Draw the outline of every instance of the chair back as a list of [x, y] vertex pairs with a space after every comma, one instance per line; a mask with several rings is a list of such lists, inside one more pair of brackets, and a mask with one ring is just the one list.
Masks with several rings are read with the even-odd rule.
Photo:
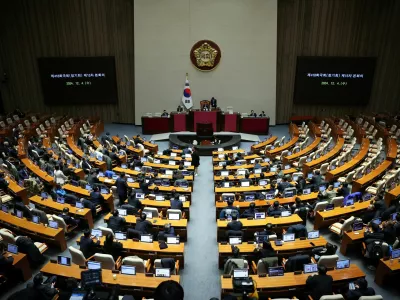
[[105, 236], [109, 235], [107, 234], [112, 234], [113, 238], [114, 237], [114, 233], [112, 229], [100, 226], [97, 228], [102, 231], [102, 235]]
[[159, 217], [159, 213], [157, 208], [151, 207], [145, 207], [143, 210], [144, 213], [151, 213], [153, 218], [157, 218]]
[[328, 204], [328, 202], [326, 201], [321, 201], [323, 202], [318, 202], [315, 207], [314, 210], [315, 212], [319, 211], [323, 211], [326, 207]]
[[336, 267], [336, 263], [339, 259], [339, 256], [335, 254], [336, 255], [327, 255], [321, 256], [318, 262], [318, 265], [322, 265], [326, 267], [327, 268], [334, 268]]
[[178, 209], [168, 209], [166, 213], [167, 214], [167, 218], [169, 219], [169, 215], [172, 214], [179, 214], [179, 219], [183, 218], [182, 217], [182, 211]]
[[266, 258], [260, 259], [257, 263], [257, 274], [267, 274], [268, 272], [268, 268], [270, 267], [274, 267], [278, 266], [278, 257], [268, 257]]
[[383, 297], [380, 295], [375, 295], [371, 296], [362, 296], [357, 300], [383, 300]]
[[319, 300], [344, 300], [344, 297], [340, 294], [336, 294], [334, 295], [326, 295], [322, 296]]
[[345, 220], [342, 226], [341, 231], [341, 235], [345, 232], [351, 229], [352, 226], [355, 220], [355, 218], [356, 217], [352, 216], [351, 217]]
[[58, 216], [53, 214], [52, 216], [53, 220], [57, 222], [59, 227], [62, 228], [63, 228], [64, 232], [65, 231], [67, 230], [67, 226], [63, 218], [62, 218]]
[[1, 229], [0, 232], [0, 236], [2, 237], [3, 241], [8, 243], [15, 244], [16, 242], [16, 240], [14, 236], [9, 232], [4, 229]]
[[306, 161], [307, 157], [305, 156], [304, 156], [300, 158], [298, 164], [298, 166], [299, 168], [303, 166], [303, 165]]
[[72, 263], [81, 266], [85, 266], [86, 264], [86, 260], [83, 254], [80, 250], [75, 248], [71, 246], [68, 248], [71, 256]]
[[137, 273], [145, 273], [146, 268], [144, 260], [137, 256], [128, 256], [122, 259], [122, 265], [126, 265], [135, 266], [136, 272]]
[[115, 262], [113, 256], [109, 254], [105, 254], [97, 253], [94, 256], [94, 260], [98, 262], [101, 262], [101, 265], [102, 269], [115, 270]]
[[210, 100], [203, 100], [201, 101], [200, 102], [200, 109], [202, 110], [204, 107], [205, 106], [207, 105], [208, 108], [211, 109], [211, 104]]
[[340, 197], [334, 197], [331, 202], [331, 204], [335, 205], [333, 206], [336, 207], [341, 207], [343, 205], [344, 197], [342, 196], [338, 196]]
[[325, 175], [327, 173], [328, 169], [329, 163], [325, 163], [321, 165], [320, 172], [321, 175]]
[[[154, 268], [163, 268], [162, 264], [162, 260], [160, 259], [155, 259], [154, 262]], [[174, 265], [173, 269], [169, 269], [171, 270], [171, 274], [173, 275], [177, 275], [177, 271]]]

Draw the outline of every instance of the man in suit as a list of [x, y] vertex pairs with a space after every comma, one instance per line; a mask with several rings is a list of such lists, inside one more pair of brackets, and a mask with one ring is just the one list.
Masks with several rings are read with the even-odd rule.
[[179, 200], [179, 199], [178, 195], [174, 195], [174, 196], [170, 201], [171, 210], [172, 209], [179, 209], [181, 212], [183, 209], [183, 202]]
[[322, 181], [323, 181], [319, 170], [315, 170], [314, 174], [310, 180], [309, 183], [313, 185], [315, 186], [313, 187], [319, 187], [320, 184], [321, 186]]
[[65, 221], [66, 225], [70, 226], [74, 226], [78, 225], [79, 221], [70, 216], [69, 215], [69, 208], [64, 206], [62, 214], [58, 216], [60, 217]]
[[238, 231], [242, 229], [243, 225], [241, 222], [241, 221], [236, 220], [238, 219], [238, 215], [237, 213], [233, 213], [232, 216], [232, 221], [227, 224], [227, 230], [229, 230]]
[[163, 114], [162, 112], [161, 117], [168, 117], [169, 115], [167, 111], [165, 110], [163, 110]]
[[293, 186], [289, 181], [288, 183], [288, 179], [285, 175], [282, 179], [282, 180], [278, 185], [278, 191], [281, 193], [283, 193], [286, 188], [293, 187]]
[[373, 296], [375, 295], [375, 291], [372, 287], [368, 287], [368, 283], [366, 279], [364, 278], [358, 278], [354, 283], [355, 288], [354, 290], [350, 290], [345, 294], [345, 298], [348, 300], [358, 300], [360, 297], [365, 296]]
[[142, 213], [140, 216], [140, 218], [137, 218], [136, 221], [135, 230], [139, 231], [144, 234], [149, 234], [152, 228], [152, 224], [150, 221], [146, 220], [147, 216], [146, 214]]
[[334, 197], [335, 198], [337, 194], [332, 185], [329, 185], [327, 189], [322, 193], [325, 198], [327, 199], [325, 200], [329, 202], [330, 204]]
[[25, 167], [23, 166], [22, 165], [19, 169], [18, 173], [19, 177], [20, 180], [24, 180], [29, 178], [29, 175]]
[[16, 215], [16, 210], [19, 210], [23, 212], [23, 217], [27, 218], [29, 220], [33, 219], [32, 218], [32, 214], [29, 208], [30, 207], [26, 205], [25, 206], [21, 197], [18, 196], [14, 198], [15, 202], [14, 207], [14, 212]]
[[86, 172], [86, 171], [90, 171], [92, 168], [90, 164], [86, 159], [84, 156], [82, 159], [81, 165], [82, 169]]
[[90, 194], [90, 200], [96, 207], [96, 205], [100, 205], [103, 206], [105, 201], [103, 196], [100, 192], [98, 186], [94, 187], [92, 192]]
[[279, 201], [275, 201], [273, 205], [269, 207], [267, 212], [268, 216], [274, 216], [276, 215], [280, 216], [283, 210], [284, 209], [280, 206]]
[[347, 183], [342, 183], [337, 190], [337, 196], [341, 196], [346, 197], [350, 194], [350, 191], [347, 185]]
[[112, 229], [113, 231], [114, 232], [125, 231], [125, 228], [126, 222], [125, 218], [119, 216], [119, 214], [118, 210], [114, 210], [113, 214], [109, 219], [108, 224], [108, 228]]
[[118, 177], [115, 184], [116, 186], [119, 199], [119, 205], [122, 205], [127, 198], [128, 190], [128, 185], [125, 178], [125, 173], [121, 173], [119, 179]]
[[177, 112], [183, 112], [183, 108], [180, 104], [177, 108]]
[[266, 117], [266, 115], [264, 111], [263, 110], [261, 114], [259, 114], [259, 117]]
[[0, 173], [0, 189], [2, 190], [6, 190], [9, 184], [7, 180], [5, 178], [4, 173]]
[[200, 164], [200, 157], [198, 153], [196, 148], [193, 148], [192, 157], [192, 166], [194, 166], [195, 170], [195, 176], [199, 175], [198, 174], [198, 168]]
[[28, 284], [27, 286], [32, 289], [33, 289], [34, 293], [39, 294], [41, 295], [41, 299], [46, 300], [54, 299], [53, 298], [57, 293], [58, 295], [58, 289], [54, 288], [56, 281], [56, 277], [50, 277], [50, 281], [47, 283], [43, 283], [44, 279], [42, 273], [39, 272], [39, 273], [34, 276], [33, 281], [33, 282]]
[[112, 151], [109, 156], [113, 162], [114, 161], [117, 162], [118, 165], [120, 162], [119, 155], [118, 157], [117, 150], [114, 148], [112, 148]]
[[233, 206], [234, 201], [233, 199], [229, 199], [227, 202], [227, 206], [222, 210], [219, 216], [220, 219], [225, 219], [228, 217], [226, 216], [233, 215], [235, 212], [238, 216], [239, 212], [239, 211], [237, 207]]
[[166, 223], [164, 226], [164, 230], [159, 232], [158, 236], [158, 240], [166, 240], [167, 237], [174, 237], [176, 236], [174, 228], [172, 227], [170, 223]]
[[256, 203], [252, 202], [249, 204], [249, 208], [245, 210], [241, 217], [244, 218], [252, 217], [254, 218], [256, 212], [258, 212], [258, 211], [255, 206], [255, 204]]
[[332, 295], [332, 286], [333, 280], [332, 276], [328, 275], [327, 274], [327, 269], [325, 266], [321, 265], [322, 266], [318, 266], [318, 275], [315, 275], [309, 276], [306, 282], [306, 287], [310, 293], [314, 300], [315, 299], [321, 299], [319, 298], [325, 295]]
[[253, 111], [255, 110], [251, 110], [251, 111], [249, 115], [251, 117], [257, 117], [257, 114]]
[[98, 240], [93, 240], [91, 237], [91, 232], [88, 228], [84, 231], [84, 235], [81, 237], [80, 242], [80, 249], [85, 257], [86, 258], [88, 258], [93, 255], [97, 252], [96, 249], [100, 244], [100, 241]]
[[217, 98], [216, 100], [213, 96], [210, 101], [211, 107], [215, 109], [217, 108]]

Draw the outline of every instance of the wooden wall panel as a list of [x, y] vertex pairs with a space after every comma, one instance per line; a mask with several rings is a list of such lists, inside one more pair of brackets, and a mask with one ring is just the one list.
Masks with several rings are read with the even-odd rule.
[[[363, 111], [389, 111], [400, 110], [400, 1], [392, 0], [379, 1], [373, 0], [278, 0], [278, 35], [277, 68], [277, 123], [287, 123], [292, 115], [342, 115], [346, 113], [357, 113]], [[296, 64], [296, 56], [374, 56], [378, 57], [371, 97], [369, 104], [363, 107], [326, 105], [293, 105]]]
[[[60, 114], [98, 116], [107, 121], [113, 121], [133, 123], [135, 114], [134, 107], [134, 21], [133, 0], [64, 0], [60, 1], [48, 0], [14, 0], [1, 3], [0, 8], [0, 74], [7, 73], [8, 82], [0, 84], [6, 110], [11, 110], [17, 107], [27, 110], [42, 112], [54, 112]], [[51, 57], [53, 56], [115, 56], [116, 64], [118, 96], [119, 100], [117, 105], [84, 105], [62, 106], [44, 106], [37, 63], [37, 57]]]

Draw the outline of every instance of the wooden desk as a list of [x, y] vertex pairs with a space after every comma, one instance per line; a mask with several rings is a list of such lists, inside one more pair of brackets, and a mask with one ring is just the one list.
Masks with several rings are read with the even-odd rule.
[[[141, 143], [145, 146], [144, 147], [154, 153], [157, 153], [158, 151], [158, 145], [156, 144], [151, 143], [148, 141], [143, 140], [140, 136]], [[137, 138], [139, 136], [133, 136], [133, 139]]]
[[[102, 272], [102, 280], [103, 284], [111, 286], [118, 284], [123, 288], [131, 288], [129, 289], [139, 288], [139, 290], [135, 289], [135, 291], [143, 292], [147, 290], [152, 290], [153, 293], [155, 289], [162, 281], [172, 280], [180, 282], [180, 275], [173, 275], [169, 278], [153, 277], [146, 277], [144, 273], [137, 273], [135, 276], [119, 274], [115, 276], [118, 278], [114, 279], [113, 276], [112, 271], [103, 269]], [[49, 262], [41, 270], [41, 272], [47, 275], [54, 275], [60, 277], [71, 277], [75, 278], [80, 281], [81, 277], [81, 273], [85, 269], [80, 269], [78, 265], [64, 266]]]
[[[310, 240], [303, 240], [297, 239], [292, 242], [283, 242], [283, 246], [276, 246], [272, 240], [271, 244], [272, 248], [277, 252], [277, 256], [286, 258], [300, 253], [311, 254], [313, 249], [317, 247], [325, 246], [327, 242], [324, 237], [320, 236], [319, 238]], [[249, 243], [244, 243], [236, 245], [240, 250], [240, 255], [245, 257], [249, 262], [255, 260], [256, 258], [254, 251], [257, 248], [255, 243], [247, 244]], [[223, 245], [224, 244], [219, 243], [218, 247], [219, 251], [219, 267], [222, 268], [225, 260], [230, 256], [232, 256], [232, 252], [231, 245], [227, 244]], [[309, 243], [314, 242], [314, 246]]]
[[15, 254], [9, 253], [8, 252], [5, 254], [11, 254], [14, 260], [13, 262], [13, 266], [16, 268], [21, 270], [23, 276], [23, 280], [26, 281], [27, 281], [32, 277], [32, 273], [28, 259], [27, 255], [19, 252], [20, 253]]
[[[242, 214], [250, 205], [250, 203], [254, 202], [257, 208], [262, 211], [266, 210], [270, 206], [276, 201], [277, 201], [282, 205], [292, 204], [295, 203], [295, 198], [298, 197], [304, 202], [316, 200], [318, 196], [318, 192], [313, 192], [313, 193], [306, 195], [295, 196], [287, 198], [277, 198], [270, 200], [265, 200], [243, 201], [234, 201], [233, 206], [237, 207]], [[216, 201], [216, 218], [218, 219], [221, 211], [227, 206], [227, 203], [223, 201]]]
[[94, 227], [92, 214], [90, 209], [85, 208], [81, 209], [77, 209], [76, 207], [66, 203], [65, 204], [61, 204], [57, 202], [52, 200], [51, 198], [43, 199], [40, 196], [36, 195], [30, 198], [29, 197], [30, 202], [34, 203], [37, 208], [43, 208], [44, 211], [55, 213], [57, 214], [62, 212], [65, 207], [69, 208], [69, 214], [76, 218], [84, 219], [87, 223], [89, 228], [91, 229]]
[[256, 153], [260, 152], [259, 151], [264, 149], [265, 147], [266, 146], [273, 143], [277, 140], [277, 136], [272, 136], [268, 139], [267, 139], [264, 141], [257, 144], [252, 145], [251, 148], [251, 152]]
[[[186, 241], [187, 237], [187, 219], [173, 220], [164, 219], [160, 218], [154, 218], [152, 219], [148, 219], [152, 224], [154, 229], [154, 227], [155, 227], [159, 229], [163, 229], [165, 224], [169, 223], [174, 227], [175, 231], [176, 234], [180, 236], [181, 240], [182, 241]], [[127, 224], [136, 224], [136, 220], [137, 216], [129, 215], [124, 217], [126, 221]], [[104, 218], [104, 221], [107, 222], [111, 216], [111, 214], [107, 214]]]
[[[241, 218], [240, 220], [243, 225], [243, 237], [245, 241], [254, 239], [254, 233], [265, 229], [266, 224], [271, 223], [274, 228], [273, 230], [279, 234], [282, 232], [282, 229], [285, 229], [292, 225], [298, 224], [302, 223], [302, 219], [296, 214], [294, 214], [288, 217], [280, 217], [276, 218], [272, 217], [266, 217], [265, 219], [251, 220]], [[217, 241], [227, 240], [226, 234], [227, 228], [228, 220], [217, 220]]]
[[[137, 171], [130, 169], [125, 169], [121, 167], [116, 167], [112, 169], [112, 170], [117, 173], [123, 173], [128, 174], [128, 175], [137, 177], [138, 175], [143, 174], [139, 171]], [[165, 175], [159, 174], [158, 173], [157, 178], [173, 179], [173, 175]], [[184, 176], [184, 179], [190, 181], [194, 181], [194, 179], [193, 175], [188, 175], [190, 176]]]
[[299, 138], [298, 136], [292, 136], [291, 140], [285, 144], [281, 146], [271, 150], [267, 150], [265, 155], [271, 158], [276, 156], [280, 154], [282, 151], [292, 149], [290, 148], [294, 147], [297, 142], [298, 142]]
[[388, 138], [386, 144], [386, 160], [392, 161], [396, 161], [397, 155], [397, 145], [396, 140], [392, 138]]
[[0, 213], [0, 224], [9, 229], [15, 231], [29, 235], [34, 240], [42, 242], [47, 242], [58, 245], [60, 247], [61, 251], [65, 251], [67, 247], [64, 232], [64, 230], [60, 228], [56, 229], [44, 226], [43, 224], [36, 224], [25, 219], [25, 218], [22, 219], [2, 211]]
[[299, 136], [300, 133], [299, 132], [298, 126], [294, 123], [290, 123], [289, 128], [289, 132], [292, 137], [295, 136]]
[[317, 137], [321, 137], [321, 130], [318, 125], [311, 121], [309, 121], [308, 125], [310, 129], [311, 134], [312, 133], [315, 138]]
[[[176, 260], [179, 260], [179, 268], [182, 269], [184, 268], [184, 251], [185, 245], [182, 243], [176, 245], [172, 244], [168, 244], [168, 248], [164, 249], [160, 249], [158, 241], [154, 241], [153, 243], [149, 243], [134, 241], [131, 238], [126, 240], [118, 240], [122, 245], [124, 250], [123, 257], [134, 255], [136, 255], [145, 260], [150, 259], [154, 264], [154, 260], [160, 258], [172, 257]], [[100, 246], [104, 246], [105, 236], [100, 238]], [[79, 246], [81, 237], [80, 236], [76, 241]]]
[[341, 149], [343, 148], [344, 144], [344, 138], [340, 137], [337, 140], [334, 148], [326, 154], [322, 156], [317, 159], [315, 159], [310, 162], [306, 162], [303, 166], [303, 173], [306, 174], [310, 173], [315, 168], [319, 167], [323, 164], [328, 162], [338, 155], [339, 155]]
[[[311, 275], [307, 274], [294, 275], [291, 271], [283, 276], [269, 277], [259, 277], [255, 274], [250, 277], [255, 281], [259, 295], [263, 299], [266, 297], [271, 297], [275, 298], [280, 297], [289, 297], [302, 295], [305, 291], [307, 278]], [[343, 287], [349, 283], [354, 281], [359, 278], [364, 278], [365, 274], [357, 265], [351, 264], [349, 268], [340, 270], [333, 270], [326, 272], [333, 277], [333, 286], [336, 292], [339, 287]], [[223, 278], [221, 275], [221, 297], [233, 292], [232, 278]]]
[[374, 169], [368, 174], [352, 182], [352, 193], [361, 191], [369, 185], [376, 181], [379, 177], [383, 176], [385, 172], [389, 169], [393, 162], [392, 161], [384, 160], [378, 167]]
[[[259, 156], [260, 155], [255, 154], [251, 154], [253, 155], [248, 155], [243, 157], [242, 160], [246, 160], [247, 161], [257, 159], [262, 159], [260, 160], [264, 159]], [[226, 161], [225, 158], [220, 158], [217, 156], [218, 157], [213, 157], [212, 159], [213, 163], [224, 162]]]
[[[214, 156], [216, 156], [220, 154], [229, 154], [227, 155], [231, 154], [240, 153], [245, 153], [245, 150], [243, 149], [238, 149], [236, 150], [231, 150], [217, 151], [213, 151], [212, 154]], [[171, 150], [174, 152], [175, 152], [175, 150]], [[183, 151], [181, 150], [180, 150], [181, 152]]]
[[[161, 201], [151, 200], [147, 198], [141, 201], [141, 202], [143, 206], [148, 207], [154, 207], [158, 209], [160, 211], [159, 212], [164, 209], [169, 209], [171, 206], [170, 201], [168, 200]], [[183, 203], [183, 212], [185, 212], [186, 219], [190, 220], [190, 201], [186, 201], [184, 202]]]
[[389, 276], [398, 275], [400, 271], [400, 264], [399, 259], [395, 259], [391, 260], [391, 259], [387, 260], [381, 259], [376, 270], [375, 277], [375, 283], [381, 286], [382, 286], [385, 280]]
[[316, 137], [312, 143], [302, 150], [289, 156], [283, 157], [283, 162], [284, 164], [288, 164], [293, 161], [300, 158], [301, 157], [307, 155], [316, 149], [321, 142], [321, 138], [320, 137]]
[[357, 231], [344, 232], [343, 237], [342, 235], [342, 240], [341, 244], [340, 251], [343, 255], [346, 255], [348, 247], [351, 245], [357, 244], [362, 242], [364, 238], [364, 229]]
[[[255, 166], [255, 164], [246, 164], [242, 165], [232, 165], [224, 167], [220, 166], [213, 166], [213, 169], [214, 173], [225, 169], [231, 171], [235, 171], [239, 169], [253, 169]], [[262, 167], [268, 166], [271, 164], [268, 162], [263, 162], [259, 164]]]
[[[147, 162], [144, 162], [143, 166], [148, 166], [154, 168], [170, 169], [174, 170], [178, 170], [179, 168], [179, 164], [175, 165], [163, 164], [159, 164]], [[190, 171], [194, 171], [194, 166], [190, 166], [190, 167], [184, 169]]]
[[338, 207], [328, 211], [320, 211], [316, 213], [314, 224], [314, 229], [318, 229], [334, 223], [341, 219], [345, 219], [351, 216], [359, 215], [360, 214], [367, 209], [371, 202], [372, 201], [365, 201], [360, 203], [358, 202], [351, 206], [342, 207]]
[[55, 185], [54, 178], [46, 173], [48, 172], [43, 171], [29, 159], [27, 158], [22, 158], [21, 160], [26, 167], [32, 172], [40, 178], [41, 180], [50, 185]]
[[[220, 176], [214, 175], [214, 181], [220, 181], [225, 180], [225, 177], [228, 177], [229, 181], [238, 181], [245, 178], [245, 176], [243, 175], [238, 175]], [[289, 168], [291, 169], [283, 170], [284, 175], [285, 175], [291, 174], [296, 172], [298, 171], [294, 168]], [[276, 176], [276, 172], [263, 172], [265, 178]], [[255, 173], [249, 175], [250, 180], [251, 179], [260, 177], [260, 174], [253, 174]]]
[[[70, 184], [65, 184], [62, 188], [66, 190], [87, 198], [90, 198], [90, 192], [87, 190], [80, 187], [74, 186]], [[104, 198], [106, 203], [107, 203], [110, 210], [110, 211], [114, 211], [114, 201], [112, 193], [108, 194], [102, 194], [102, 195]]]
[[158, 154], [154, 155], [155, 160], [156, 159], [165, 160], [173, 160], [178, 162], [185, 161], [190, 161], [191, 163], [192, 159], [190, 158], [186, 158], [179, 156], [174, 156], [160, 155], [156, 155]]
[[13, 180], [8, 176], [6, 175], [5, 177], [8, 182], [9, 182], [8, 189], [14, 194], [22, 198], [24, 204], [27, 205], [29, 204], [29, 201], [27, 192], [26, 188], [20, 186]]
[[325, 177], [325, 181], [330, 181], [343, 175], [346, 174], [359, 165], [364, 159], [367, 156], [369, 148], [370, 143], [369, 139], [365, 138], [364, 138], [361, 145], [360, 149], [356, 156], [354, 157], [349, 161], [343, 165], [333, 170], [329, 170], [326, 174]]
[[384, 200], [385, 198], [385, 204], [389, 207], [393, 200], [395, 200], [400, 194], [400, 185], [397, 185], [395, 188], [386, 192], [385, 195]]

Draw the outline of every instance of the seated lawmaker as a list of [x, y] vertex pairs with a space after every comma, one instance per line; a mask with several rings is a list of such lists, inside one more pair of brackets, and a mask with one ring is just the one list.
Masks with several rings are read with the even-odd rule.
[[9, 183], [5, 178], [5, 176], [3, 172], [1, 172], [0, 175], [0, 189], [4, 191], [5, 190], [6, 190], [9, 184]]
[[227, 229], [230, 230], [237, 231], [242, 230], [243, 225], [240, 220], [238, 222], [238, 215], [237, 213], [233, 213], [232, 216], [232, 221], [230, 221], [227, 225]]
[[332, 286], [333, 280], [332, 276], [328, 275], [327, 274], [327, 269], [325, 266], [321, 265], [322, 266], [318, 266], [318, 275], [312, 275], [307, 278], [306, 284], [306, 288], [309, 292], [313, 299], [320, 299], [322, 296], [327, 295], [332, 295]]
[[252, 202], [249, 204], [249, 208], [245, 210], [241, 216], [243, 218], [253, 217], [254, 218], [255, 213], [259, 211], [257, 210], [254, 202]]
[[263, 110], [261, 114], [259, 114], [259, 117], [267, 117], [267, 116]]
[[110, 232], [106, 237], [105, 241], [104, 242], [104, 246], [103, 248], [105, 253], [108, 254], [112, 255], [115, 261], [117, 260], [119, 256], [121, 256], [123, 249], [123, 244], [117, 241], [114, 241], [114, 238], [112, 234]]
[[283, 193], [286, 188], [294, 187], [289, 181], [288, 183], [288, 179], [285, 175], [282, 179], [282, 180], [278, 185], [278, 191], [281, 193]]
[[283, 210], [283, 209], [282, 205], [281, 207], [278, 201], [275, 201], [273, 205], [269, 207], [267, 212], [268, 216], [273, 216], [277, 215], [280, 216]]
[[90, 194], [90, 200], [94, 205], [98, 205], [103, 206], [105, 200], [103, 196], [99, 190], [98, 186], [94, 187], [92, 192]]
[[91, 236], [91, 232], [88, 228], [84, 231], [84, 235], [80, 238], [79, 246], [80, 244], [80, 249], [85, 257], [86, 258], [88, 258], [95, 254], [97, 252], [97, 248], [100, 244], [100, 241], [96, 239], [92, 239]]
[[368, 287], [368, 283], [366, 279], [364, 278], [358, 278], [354, 283], [355, 290], [350, 290], [345, 294], [345, 298], [348, 300], [358, 300], [360, 297], [365, 296], [373, 296], [375, 295], [375, 291], [372, 287]]
[[161, 117], [168, 117], [169, 115], [167, 111], [165, 110], [163, 110], [163, 114], [162, 112]]
[[64, 207], [62, 212], [63, 213], [58, 216], [63, 219], [67, 226], [75, 226], [79, 224], [79, 220], [74, 219], [74, 218], [69, 215], [69, 209], [68, 207]]
[[175, 195], [174, 196], [170, 201], [171, 210], [172, 209], [179, 209], [181, 212], [183, 209], [183, 203], [179, 198], [179, 196]]
[[166, 240], [167, 237], [174, 237], [176, 236], [174, 228], [170, 223], [166, 223], [164, 226], [164, 230], [159, 232], [158, 235], [158, 240]]
[[125, 218], [119, 216], [119, 214], [118, 210], [114, 210], [113, 214], [109, 219], [108, 224], [108, 228], [112, 229], [114, 233], [117, 232], [124, 231], [126, 223], [126, 222]]
[[239, 211], [237, 207], [233, 206], [234, 200], [230, 199], [227, 202], [227, 206], [222, 210], [220, 214], [219, 219], [225, 219], [230, 215], [232, 215], [235, 211], [237, 215], [239, 215]]
[[251, 117], [257, 117], [257, 114], [253, 111], [255, 110], [251, 110], [251, 111], [249, 115]]
[[150, 221], [146, 220], [147, 216], [145, 213], [142, 213], [139, 218], [136, 219], [136, 221], [135, 230], [139, 231], [143, 234], [147, 234], [151, 233], [152, 225], [152, 224]]

